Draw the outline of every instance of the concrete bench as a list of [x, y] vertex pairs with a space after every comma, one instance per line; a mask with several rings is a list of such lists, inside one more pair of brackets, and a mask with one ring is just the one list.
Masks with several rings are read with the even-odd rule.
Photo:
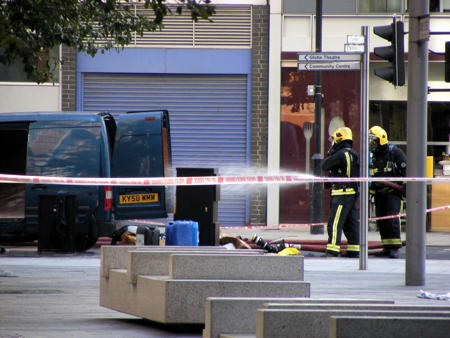
[[397, 304], [392, 303], [382, 304], [372, 304], [346, 303], [330, 304], [322, 303], [318, 304], [296, 303], [289, 302], [287, 303], [282, 303], [266, 302], [263, 306], [263, 308], [272, 309], [299, 309], [303, 310], [308, 309], [333, 309], [340, 310], [338, 309], [347, 310], [386, 310], [417, 311], [423, 311], [427, 310], [434, 311], [450, 311], [450, 305], [419, 305]]
[[101, 275], [108, 277], [109, 269], [126, 269], [129, 264], [129, 259], [128, 252], [151, 252], [155, 251], [172, 252], [182, 252], [193, 251], [197, 252], [216, 251], [227, 253], [233, 252], [234, 253], [264, 253], [264, 250], [257, 250], [241, 249], [229, 250], [222, 246], [146, 246], [101, 246]]
[[[129, 280], [132, 283], [136, 283], [137, 276], [140, 275], [167, 276], [171, 274], [171, 256], [177, 254], [185, 255], [186, 254], [199, 256], [219, 254], [229, 256], [248, 256], [261, 255], [261, 251], [244, 249], [242, 250], [216, 250], [212, 249], [204, 250], [197, 250], [194, 249], [190, 250], [177, 251], [157, 250], [136, 250], [127, 252], [128, 260], [126, 266], [128, 274]], [[179, 258], [175, 263], [180, 260]]]
[[195, 255], [184, 253], [170, 255], [169, 276], [174, 279], [207, 279], [230, 280], [256, 280], [299, 281], [303, 280], [303, 256], [296, 255], [290, 256], [281, 256], [274, 254], [256, 255], [240, 254], [242, 255], [231, 254], [213, 254]]
[[256, 310], [262, 307], [266, 303], [296, 303], [319, 304], [323, 303], [332, 304], [393, 304], [393, 300], [357, 299], [325, 299], [303, 298], [280, 298], [258, 297], [207, 297], [205, 304], [205, 328], [203, 331], [203, 338], [218, 338], [221, 334], [236, 335], [250, 334], [254, 336], [256, 329]]
[[310, 297], [310, 284], [302, 281], [244, 280], [201, 280], [171, 279], [167, 276], [138, 276], [136, 284], [129, 283], [126, 270], [112, 269], [108, 280], [102, 276], [100, 287], [100, 305], [112, 309], [162, 323], [204, 323], [205, 317], [204, 305], [206, 297], [243, 297], [247, 296], [254, 297], [263, 295], [269, 297]]
[[359, 316], [363, 317], [370, 316], [399, 317], [450, 317], [450, 312], [447, 307], [441, 307], [442, 310], [435, 307], [427, 306], [425, 310], [415, 310], [414, 306], [406, 307], [408, 306], [386, 305], [382, 306], [374, 305], [369, 305], [353, 306], [345, 308], [345, 306], [336, 306], [320, 307], [319, 305], [315, 307], [312, 306], [294, 309], [258, 309], [256, 315], [256, 338], [294, 337], [313, 338], [328, 338], [330, 334], [329, 325], [330, 318], [334, 316]]
[[354, 316], [334, 316], [330, 318], [330, 338], [354, 338], [387, 337], [405, 338], [420, 337], [447, 338], [450, 334], [450, 318], [428, 317], [399, 317], [373, 316], [364, 317]]
[[[310, 284], [303, 281], [303, 256], [282, 256], [271, 254], [249, 254], [250, 250], [245, 250], [245, 254], [240, 254], [233, 250], [222, 250], [212, 253], [206, 249], [193, 252], [186, 249], [175, 251], [167, 251], [144, 247], [140, 249], [115, 247], [102, 251], [102, 272], [100, 282], [100, 305], [116, 310], [163, 323], [203, 323], [205, 318], [204, 305], [206, 297], [242, 297], [246, 296], [287, 297], [310, 297]], [[168, 268], [167, 275], [153, 275], [162, 272], [152, 269], [150, 262], [158, 255], [163, 257], [160, 268]]]
[[450, 318], [428, 317], [391, 317], [363, 317], [351, 316], [343, 317], [339, 316], [330, 318], [330, 338], [353, 338], [376, 337], [390, 337], [401, 338], [422, 337], [445, 338], [449, 336], [450, 330]]

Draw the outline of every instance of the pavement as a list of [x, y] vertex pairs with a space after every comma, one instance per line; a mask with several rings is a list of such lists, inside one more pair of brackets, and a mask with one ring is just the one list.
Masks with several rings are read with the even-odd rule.
[[[0, 257], [0, 337], [134, 337], [201, 337], [202, 326], [166, 326], [107, 309], [99, 306], [99, 273], [100, 259], [98, 246], [85, 253], [72, 254], [38, 253], [34, 247], [23, 248], [9, 247]], [[305, 257], [305, 281], [311, 282], [311, 297], [322, 298], [361, 298], [392, 299], [399, 304], [450, 305], [450, 300], [427, 299], [418, 297], [422, 290], [434, 296], [450, 293], [450, 233], [426, 233], [427, 258], [425, 262], [424, 278], [414, 285], [406, 285], [406, 269], [408, 264], [403, 247], [399, 259], [368, 257], [367, 269], [360, 269], [359, 259], [321, 257], [314, 253], [302, 252]], [[279, 238], [305, 240], [326, 240], [326, 234], [311, 234], [309, 228], [286, 229], [226, 229], [227, 234], [251, 238], [255, 233], [265, 239], [275, 239]], [[378, 232], [369, 232], [368, 241], [379, 241]], [[434, 250], [439, 250], [440, 255], [435, 255]]]

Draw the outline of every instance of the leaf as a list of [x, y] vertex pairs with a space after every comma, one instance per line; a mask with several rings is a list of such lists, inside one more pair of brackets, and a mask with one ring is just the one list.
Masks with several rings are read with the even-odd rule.
[[[152, 9], [155, 15], [154, 19], [140, 15], [134, 15], [134, 4], [128, 0], [123, 1], [113, 0], [40, 0], [23, 0], [19, 1], [0, 1], [0, 63], [7, 65], [19, 58], [23, 62], [24, 70], [29, 78], [40, 83], [51, 79], [51, 63], [45, 62], [38, 67], [38, 52], [63, 44], [92, 56], [113, 48], [121, 50], [131, 42], [134, 33], [142, 35], [147, 31], [152, 32], [164, 28], [163, 21], [166, 16], [173, 14], [171, 8], [166, 5], [166, 0], [140, 0], [144, 7]], [[176, 14], [182, 14], [183, 10], [190, 11], [192, 20], [204, 19], [209, 20], [210, 16], [214, 14], [214, 7], [210, 5], [210, 0], [197, 1], [193, 0], [177, 0]]]

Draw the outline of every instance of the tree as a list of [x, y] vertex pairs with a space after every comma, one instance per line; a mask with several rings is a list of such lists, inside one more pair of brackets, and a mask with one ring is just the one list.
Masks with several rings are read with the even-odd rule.
[[[192, 20], [209, 19], [215, 12], [209, 0], [176, 0], [170, 4], [163, 0], [33, 0], [0, 0], [0, 63], [8, 65], [17, 60], [21, 60], [24, 65], [24, 70], [29, 78], [39, 83], [51, 80], [51, 74], [50, 69], [60, 60], [51, 60], [45, 57], [47, 51], [62, 44], [93, 56], [97, 53], [112, 49], [121, 49], [131, 42], [135, 32], [141, 35], [146, 31], [155, 31], [164, 28], [163, 21], [167, 15], [180, 14], [184, 11], [190, 11]], [[154, 15], [152, 19], [135, 13], [134, 8], [135, 3], [142, 3], [146, 9], [151, 9]]]

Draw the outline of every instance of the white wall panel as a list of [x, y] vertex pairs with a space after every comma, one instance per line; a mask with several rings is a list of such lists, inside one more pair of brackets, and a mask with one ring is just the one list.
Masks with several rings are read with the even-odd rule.
[[[337, 15], [333, 16], [323, 16], [322, 29], [322, 51], [344, 51], [344, 46], [347, 39], [347, 35], [361, 35], [361, 26], [369, 26], [370, 37], [369, 40], [369, 50], [373, 50], [374, 47], [386, 45], [386, 41], [374, 34], [372, 27], [377, 26], [392, 24], [392, 16], [370, 16], [364, 15], [354, 16]], [[283, 40], [282, 51], [313, 51], [315, 47], [315, 25], [313, 16], [301, 16], [285, 15], [283, 19]], [[405, 32], [408, 31], [408, 21], [405, 19]], [[407, 35], [405, 35], [405, 53], [407, 50]], [[449, 18], [445, 21], [449, 24]]]
[[0, 83], [0, 112], [15, 112], [26, 111], [30, 112], [39, 111], [46, 111], [44, 110], [55, 111], [60, 110], [59, 91], [59, 84], [53, 85], [46, 84], [40, 85], [28, 83]]
[[313, 32], [312, 21], [310, 16], [300, 17], [293, 17], [285, 16], [283, 20], [283, 24], [282, 41], [283, 51], [296, 51], [301, 50], [306, 51], [311, 50], [313, 41], [312, 40]]

